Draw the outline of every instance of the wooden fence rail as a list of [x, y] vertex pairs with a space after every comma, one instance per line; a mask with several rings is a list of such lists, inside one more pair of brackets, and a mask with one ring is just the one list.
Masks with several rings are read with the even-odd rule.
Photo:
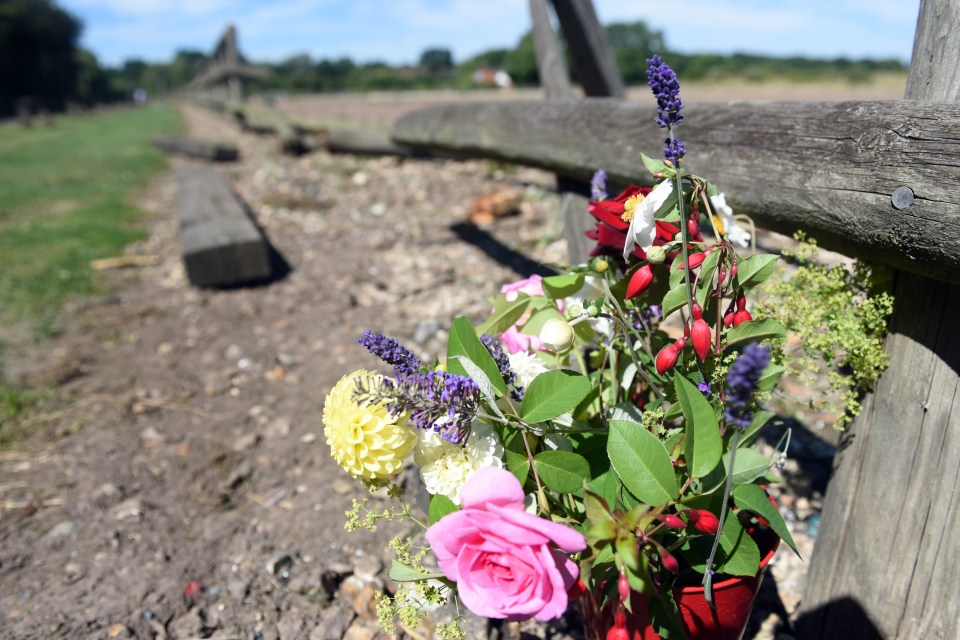
[[[840, 103], [738, 103], [708, 106], [688, 105], [679, 133], [689, 150], [684, 162], [688, 170], [707, 177], [725, 191], [734, 209], [752, 215], [759, 225], [787, 233], [804, 228], [828, 246], [892, 267], [951, 282], [960, 282], [960, 125], [960, 105], [953, 103], [890, 102], [844, 102]], [[582, 180], [601, 166], [613, 182], [643, 181], [647, 174], [640, 160], [640, 152], [659, 158], [664, 134], [653, 122], [653, 107], [618, 100], [590, 99], [573, 101], [447, 104], [407, 114], [394, 125], [393, 140], [413, 148], [429, 148], [541, 167]], [[905, 186], [913, 195], [912, 205], [895, 209], [892, 195]]]

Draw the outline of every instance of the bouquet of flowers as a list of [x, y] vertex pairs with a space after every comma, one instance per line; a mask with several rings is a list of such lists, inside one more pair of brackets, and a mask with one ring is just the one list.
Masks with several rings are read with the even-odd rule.
[[[717, 186], [682, 169], [684, 146], [674, 130], [683, 120], [676, 75], [657, 55], [648, 61], [648, 78], [658, 102], [657, 122], [667, 130], [663, 160], [641, 158], [656, 183], [651, 189], [633, 186], [608, 198], [603, 171], [596, 172], [589, 211], [597, 225], [589, 234], [597, 242], [589, 262], [506, 286], [479, 327], [464, 316], [453, 320], [445, 361], [424, 362], [394, 339], [367, 330], [359, 342], [393, 369], [386, 374], [359, 370], [344, 377], [327, 396], [323, 410], [324, 432], [334, 459], [352, 475], [397, 499], [397, 508], [374, 513], [359, 499], [349, 514], [348, 528], [371, 526], [379, 517], [416, 517], [393, 480], [412, 457], [429, 500], [423, 538], [394, 541], [397, 557], [389, 575], [403, 584], [395, 597], [381, 596], [381, 624], [416, 626], [420, 612], [454, 597], [474, 614], [504, 620], [557, 619], [576, 601], [581, 606], [590, 637], [629, 638], [628, 615], [643, 616], [661, 637], [685, 637], [683, 617], [674, 594], [680, 585], [701, 584], [711, 605], [713, 584], [723, 576], [757, 576], [766, 535], [794, 547], [789, 530], [763, 486], [775, 481], [779, 453], [763, 455], [752, 445], [772, 414], [757, 405], [777, 384], [784, 368], [770, 358], [779, 353], [786, 329], [773, 317], [760, 317], [751, 301], [754, 290], [774, 273], [777, 255], [740, 256], [752, 240], [752, 225], [734, 214]], [[463, 637], [456, 621], [439, 629], [441, 636]]]

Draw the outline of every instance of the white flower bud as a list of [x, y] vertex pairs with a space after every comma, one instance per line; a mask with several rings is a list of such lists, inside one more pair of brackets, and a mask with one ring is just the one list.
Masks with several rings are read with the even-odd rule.
[[568, 348], [573, 344], [575, 337], [574, 331], [571, 325], [566, 321], [560, 318], [551, 318], [544, 323], [539, 336], [542, 343], [545, 348], [552, 351], [562, 351]]

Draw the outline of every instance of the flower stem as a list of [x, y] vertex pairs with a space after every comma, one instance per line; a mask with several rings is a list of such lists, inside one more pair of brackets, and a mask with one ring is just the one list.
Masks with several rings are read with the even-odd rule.
[[[682, 253], [684, 269], [684, 278], [686, 286], [688, 305], [692, 310], [694, 300], [693, 293], [693, 289], [690, 277], [687, 222], [684, 214], [683, 199], [682, 168], [681, 170], [679, 158], [675, 161], [676, 177], [675, 175], [678, 200], [679, 221], [681, 234]], [[668, 125], [667, 129], [669, 138], [672, 143], [675, 139], [672, 125]]]
[[706, 564], [703, 583], [705, 590], [705, 599], [712, 609], [716, 607], [713, 600], [712, 583], [713, 578], [712, 567], [722, 534], [725, 521], [729, 511], [727, 504], [732, 490], [732, 480], [735, 458], [742, 429], [736, 428], [733, 436], [726, 481], [721, 507], [718, 529]]

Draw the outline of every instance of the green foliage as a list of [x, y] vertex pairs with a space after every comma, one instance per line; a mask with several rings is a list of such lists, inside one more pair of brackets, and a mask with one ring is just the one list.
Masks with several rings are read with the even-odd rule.
[[781, 352], [782, 364], [790, 375], [811, 389], [821, 389], [815, 383], [825, 363], [830, 369], [828, 376], [829, 389], [820, 392], [811, 399], [811, 407], [837, 415], [836, 428], [842, 429], [859, 413], [861, 396], [871, 388], [888, 363], [888, 357], [883, 348], [887, 317], [893, 312], [893, 298], [888, 292], [876, 290], [875, 278], [869, 267], [859, 262], [852, 268], [828, 267], [812, 262], [817, 252], [816, 242], [800, 233], [795, 236], [800, 246], [783, 254], [798, 265], [794, 272], [768, 282], [763, 289], [763, 299], [757, 312], [775, 318], [787, 329], [789, 346]]
[[163, 155], [148, 143], [154, 136], [167, 135], [179, 130], [179, 117], [173, 109], [160, 108], [121, 111], [79, 119], [62, 119], [56, 128], [21, 129], [7, 124], [0, 135], [0, 267], [0, 320], [26, 320], [38, 325], [50, 323], [68, 296], [98, 291], [88, 264], [91, 260], [117, 254], [125, 244], [144, 236], [138, 225], [140, 213], [129, 201], [129, 194], [144, 183], [148, 176], [164, 165]]

